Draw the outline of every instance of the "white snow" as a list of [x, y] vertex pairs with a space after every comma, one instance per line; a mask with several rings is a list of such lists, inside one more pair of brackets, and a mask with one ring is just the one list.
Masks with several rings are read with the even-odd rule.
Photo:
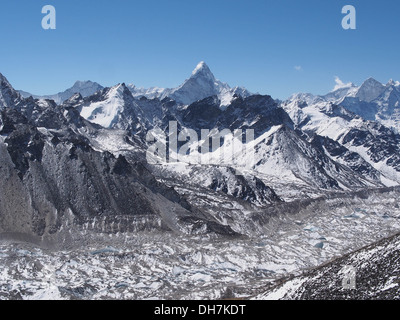
[[124, 107], [124, 103], [122, 95], [122, 91], [121, 84], [112, 88], [107, 95], [107, 99], [104, 101], [96, 102], [82, 108], [81, 116], [88, 120], [92, 122], [100, 125], [108, 129], [114, 121], [116, 121], [119, 115], [122, 111]]
[[294, 281], [290, 281], [286, 283], [281, 287], [274, 291], [265, 295], [265, 296], [262, 295], [257, 297], [257, 300], [280, 300], [284, 298], [287, 294], [292, 294], [297, 290], [299, 289], [306, 279], [300, 280], [302, 279], [295, 279]]

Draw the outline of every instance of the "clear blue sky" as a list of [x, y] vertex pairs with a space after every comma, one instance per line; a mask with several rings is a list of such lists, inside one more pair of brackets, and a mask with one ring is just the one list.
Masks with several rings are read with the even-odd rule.
[[[107, 87], [121, 82], [133, 83], [139, 86], [175, 87], [188, 77], [198, 62], [205, 60], [217, 78], [232, 85], [246, 86], [251, 91], [283, 99], [296, 92], [326, 93], [334, 87], [334, 77], [338, 76], [345, 82], [353, 82], [357, 84], [371, 76], [385, 83], [391, 78], [400, 81], [400, 1], [392, 0], [259, 0], [238, 1], [234, 0], [141, 0], [96, 0], [1, 0], [0, 19], [1, 40], [0, 53], [0, 72], [7, 77], [14, 87], [38, 94], [49, 94], [59, 92], [71, 86], [77, 80], [94, 80]], [[355, 5], [357, 12], [357, 30], [343, 30], [341, 26], [341, 8], [347, 4]], [[57, 13], [57, 29], [44, 31], [41, 27], [42, 7], [47, 4], [55, 6]]]

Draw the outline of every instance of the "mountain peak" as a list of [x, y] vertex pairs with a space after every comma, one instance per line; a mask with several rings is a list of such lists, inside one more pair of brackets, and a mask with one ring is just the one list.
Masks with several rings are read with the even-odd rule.
[[369, 77], [367, 80], [366, 79], [362, 85], [362, 86], [366, 85], [364, 86], [372, 86], [370, 85], [375, 86], [383, 86], [382, 83], [372, 77]]
[[8, 87], [12, 87], [11, 86], [6, 77], [0, 73], [0, 84], [3, 85], [7, 85]]
[[16, 104], [17, 103], [22, 99], [20, 95], [11, 85], [8, 81], [7, 78], [0, 73], [0, 109], [4, 107], [10, 107]]
[[381, 95], [385, 89], [385, 86], [374, 78], [370, 77], [365, 81], [364, 82], [359, 89], [356, 95], [359, 99], [363, 101], [370, 102], [372, 101]]
[[[92, 91], [94, 91], [93, 93], [103, 88], [101, 85], [96, 82], [91, 81], [89, 80], [83, 81], [77, 80], [71, 88], [66, 91], [70, 91], [79, 90], [89, 90], [92, 95]], [[74, 92], [72, 93], [77, 93], [75, 92]]]
[[215, 80], [214, 76], [207, 64], [203, 61], [201, 61], [192, 72], [192, 77], [203, 76], [210, 79]]
[[47, 99], [54, 100], [57, 104], [61, 104], [66, 101], [77, 93], [81, 94], [84, 98], [92, 95], [98, 91], [99, 91], [105, 88], [98, 83], [88, 80], [84, 81], [76, 81], [73, 86], [69, 88], [62, 92], [56, 94], [41, 96], [35, 95], [28, 92], [22, 91], [20, 90], [19, 92], [23, 97], [28, 98], [30, 95], [36, 99]]
[[79, 80], [74, 83], [73, 87], [79, 87], [91, 85], [98, 85], [98, 83], [88, 80], [83, 81]]
[[155, 87], [146, 89], [144, 88], [139, 88], [132, 84], [127, 85], [130, 91], [131, 91], [134, 97], [142, 97], [144, 96], [150, 99], [158, 98], [158, 99], [162, 100], [167, 97], [173, 99], [179, 104], [189, 105], [194, 102], [216, 95], [221, 100], [221, 106], [226, 106], [231, 102], [235, 94], [244, 97], [250, 96], [252, 94], [244, 88], [238, 87], [231, 89], [229, 85], [218, 80], [215, 77], [208, 66], [204, 61], [200, 61], [197, 65], [189, 78], [184, 81], [181, 85], [175, 88], [167, 88], [167, 89]]
[[386, 85], [386, 87], [394, 86], [396, 87], [400, 85], [400, 82], [398, 81], [393, 80], [395, 79], [390, 79]]

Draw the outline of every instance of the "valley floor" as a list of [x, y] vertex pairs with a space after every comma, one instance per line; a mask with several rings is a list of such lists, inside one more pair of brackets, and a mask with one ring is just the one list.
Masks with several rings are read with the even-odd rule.
[[280, 279], [300, 276], [303, 272], [314, 268], [400, 231], [400, 209], [397, 204], [398, 192], [371, 195], [368, 199], [355, 199], [343, 206], [342, 199], [327, 200], [323, 205], [317, 204], [297, 214], [280, 215], [270, 219], [268, 223], [262, 227], [263, 233], [253, 237], [223, 238], [178, 235], [160, 231], [107, 235], [100, 233], [90, 235], [91, 239], [85, 245], [75, 249], [56, 251], [37, 247], [29, 244], [3, 240], [0, 244], [0, 299], [208, 299], [257, 297], [261, 299], [275, 297], [280, 298], [285, 296], [262, 294]]

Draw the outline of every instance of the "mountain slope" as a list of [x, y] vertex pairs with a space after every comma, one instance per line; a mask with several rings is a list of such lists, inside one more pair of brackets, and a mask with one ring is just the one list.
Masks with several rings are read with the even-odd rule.
[[[400, 299], [400, 235], [398, 234], [351, 253], [317, 268], [305, 273], [301, 276], [285, 281], [260, 295], [255, 299], [308, 300], [396, 300]], [[349, 266], [355, 269], [355, 289], [343, 288], [343, 280], [347, 277]]]

